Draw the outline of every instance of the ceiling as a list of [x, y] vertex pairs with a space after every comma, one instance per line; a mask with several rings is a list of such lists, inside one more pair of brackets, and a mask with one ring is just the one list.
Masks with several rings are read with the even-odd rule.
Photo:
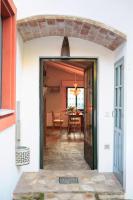
[[77, 75], [84, 76], [84, 71], [87, 67], [92, 66], [93, 62], [89, 61], [46, 61], [45, 64], [46, 69], [47, 67], [51, 67], [55, 68], [59, 70], [62, 70], [68, 73], [76, 73]]
[[52, 15], [43, 15], [39, 16], [35, 16], [27, 18], [20, 20], [17, 21], [17, 26], [18, 30], [22, 37], [24, 42], [37, 38], [49, 36], [65, 36], [78, 38], [90, 41], [96, 43], [105, 47], [111, 50], [115, 50], [118, 47], [125, 41], [126, 41], [126, 35], [113, 28], [109, 27], [102, 23], [87, 19], [76, 17]]

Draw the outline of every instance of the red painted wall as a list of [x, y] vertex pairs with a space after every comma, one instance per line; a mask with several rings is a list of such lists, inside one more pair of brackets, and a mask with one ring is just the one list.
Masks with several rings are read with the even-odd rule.
[[[74, 82], [75, 80], [75, 76], [74, 72], [72, 73], [68, 72], [52, 67], [48, 66], [47, 71], [47, 85], [58, 86], [60, 85], [60, 92], [55, 93], [51, 93], [47, 92], [46, 95], [46, 103], [47, 121], [47, 126], [52, 126], [52, 116], [51, 112], [54, 111], [54, 113], [58, 112], [62, 112], [62, 117], [64, 121], [63, 126], [66, 127], [67, 127], [67, 121], [68, 121], [67, 117], [63, 111], [66, 109], [66, 87], [73, 87]], [[76, 79], [79, 87], [83, 87], [84, 85], [84, 76], [78, 75], [76, 75]], [[53, 77], [56, 77], [56, 79], [53, 79]], [[53, 100], [54, 98], [54, 102]]]
[[[2, 39], [2, 46], [3, 44], [2, 51], [2, 109], [11, 109], [15, 110], [16, 92], [16, 44], [16, 9], [14, 4], [12, 0], [0, 0], [1, 12], [3, 28]], [[0, 117], [0, 131], [1, 131], [15, 123], [15, 114], [16, 113]]]

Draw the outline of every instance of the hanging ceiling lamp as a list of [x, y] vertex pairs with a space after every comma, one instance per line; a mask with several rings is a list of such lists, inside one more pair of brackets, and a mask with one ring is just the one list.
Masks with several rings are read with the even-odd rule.
[[[67, 36], [65, 36], [63, 40], [61, 51], [61, 56], [65, 56], [70, 57], [70, 52], [69, 41]], [[70, 90], [71, 94], [75, 95], [76, 96], [80, 93], [80, 89], [76, 87], [78, 86], [78, 85], [76, 81], [76, 74], [75, 72], [75, 77], [74, 88]]]
[[76, 83], [76, 74], [75, 72], [75, 77], [74, 88], [70, 90], [71, 94], [72, 94], [76, 96], [80, 94], [80, 89], [76, 87], [78, 87], [77, 81]]
[[69, 41], [67, 36], [65, 36], [63, 40], [61, 51], [61, 56], [65, 56], [70, 57], [70, 52]]

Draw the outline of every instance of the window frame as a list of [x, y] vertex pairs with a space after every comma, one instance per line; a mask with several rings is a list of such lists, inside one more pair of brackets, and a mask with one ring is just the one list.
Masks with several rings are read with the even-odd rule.
[[1, 109], [2, 97], [2, 16], [0, 16], [0, 107]]
[[[2, 70], [2, 91], [1, 106], [2, 114], [5, 109], [5, 114], [0, 115], [0, 131], [1, 131], [9, 127], [14, 124], [15, 124], [16, 120], [15, 110], [16, 94], [16, 65], [15, 67], [16, 59], [16, 8], [12, 0], [0, 0], [0, 5], [2, 20]], [[9, 112], [6, 111], [10, 110], [9, 111]]]
[[[68, 97], [67, 99], [68, 94], [68, 90], [69, 88], [73, 88], [74, 90], [74, 87], [66, 87], [66, 110], [68, 106]], [[78, 89], [83, 88], [84, 90], [84, 98], [85, 96], [85, 88], [83, 87], [77, 87]], [[75, 96], [76, 100], [76, 108], [77, 106], [77, 96]], [[84, 99], [84, 107], [85, 109], [85, 97]], [[77, 110], [83, 111], [84, 109], [79, 109]]]

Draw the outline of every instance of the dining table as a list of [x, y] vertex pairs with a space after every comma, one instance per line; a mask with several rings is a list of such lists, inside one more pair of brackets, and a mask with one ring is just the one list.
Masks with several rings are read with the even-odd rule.
[[84, 115], [81, 111], [80, 113], [78, 112], [79, 113], [73, 112], [69, 113], [67, 113], [68, 117], [68, 122], [69, 120], [69, 118], [72, 117], [76, 118], [80, 118], [81, 122], [81, 132], [85, 133], [84, 132]]

